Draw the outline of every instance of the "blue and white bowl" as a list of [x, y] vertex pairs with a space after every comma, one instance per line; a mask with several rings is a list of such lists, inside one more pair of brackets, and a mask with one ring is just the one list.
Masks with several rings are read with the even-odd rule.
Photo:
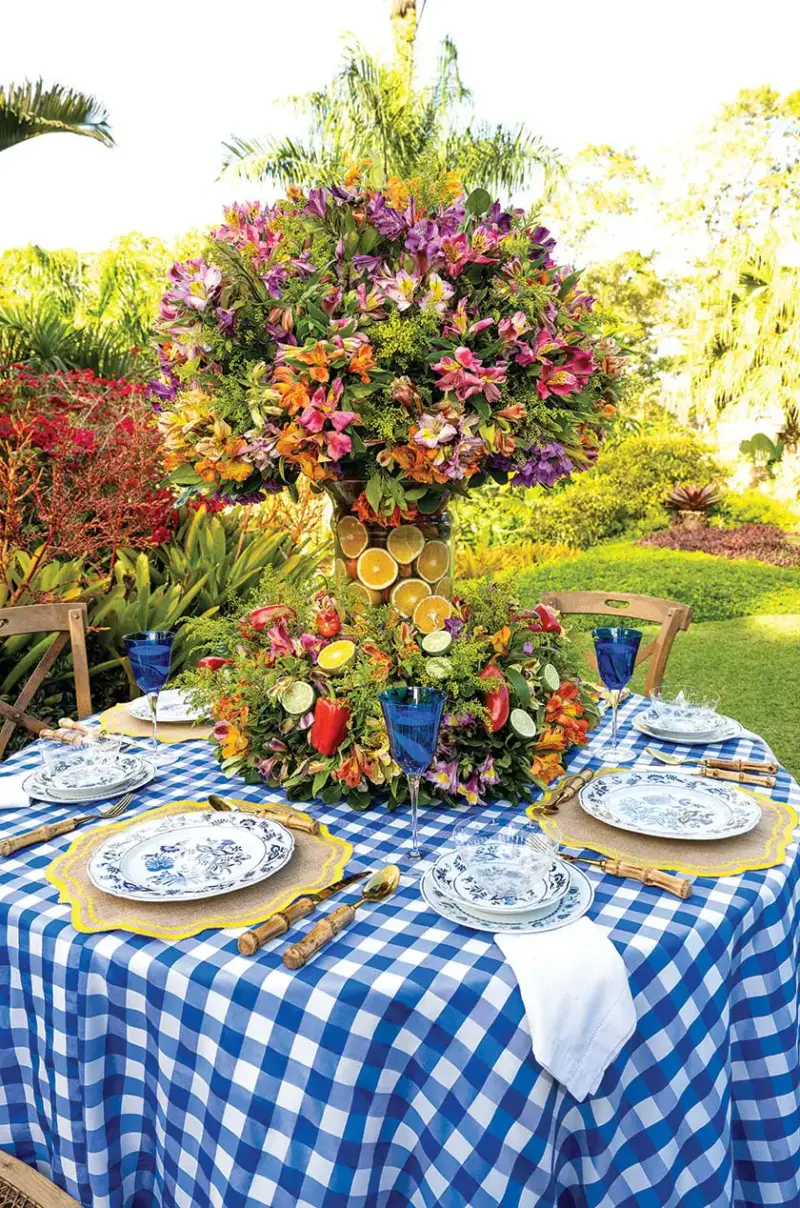
[[432, 870], [432, 878], [438, 889], [464, 908], [483, 918], [504, 918], [552, 907], [566, 892], [569, 885], [569, 871], [563, 862], [553, 857], [542, 858], [528, 843], [492, 838], [447, 853], [440, 858]]

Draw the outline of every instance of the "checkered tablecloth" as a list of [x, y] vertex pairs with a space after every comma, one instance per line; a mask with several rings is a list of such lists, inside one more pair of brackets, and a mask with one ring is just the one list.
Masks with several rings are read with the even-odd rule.
[[[78, 935], [43, 872], [69, 836], [0, 862], [0, 1146], [48, 1175], [89, 1208], [701, 1208], [800, 1205], [800, 1077], [798, 1073], [798, 868], [796, 844], [783, 867], [718, 880], [698, 879], [689, 902], [628, 882], [597, 876], [592, 918], [605, 927], [624, 958], [638, 1014], [637, 1032], [607, 1073], [597, 1096], [579, 1104], [536, 1065], [515, 979], [491, 936], [467, 931], [436, 916], [423, 903], [412, 875], [389, 903], [361, 910], [358, 921], [304, 969], [292, 974], [281, 964], [282, 941], [275, 941], [253, 959], [238, 956], [235, 931], [212, 932], [172, 945], [120, 932]], [[392, 860], [408, 837], [408, 815], [315, 806], [314, 813], [356, 846], [353, 866]], [[140, 808], [231, 789], [202, 743], [181, 747], [182, 760], [139, 795]], [[423, 837], [432, 851], [447, 840], [455, 811], [423, 810]], [[0, 814], [4, 835], [65, 814], [59, 807]], [[716, 754], [766, 757], [764, 745], [752, 736], [714, 748]], [[800, 806], [799, 786], [782, 772], [774, 796]], [[254, 800], [277, 795], [235, 784], [237, 796]], [[1, 769], [11, 773], [36, 760], [24, 752]], [[624, 741], [642, 752], [645, 741], [627, 726]], [[622, 708], [623, 721], [642, 703], [635, 697]], [[590, 756], [581, 751], [571, 766], [579, 770]]]

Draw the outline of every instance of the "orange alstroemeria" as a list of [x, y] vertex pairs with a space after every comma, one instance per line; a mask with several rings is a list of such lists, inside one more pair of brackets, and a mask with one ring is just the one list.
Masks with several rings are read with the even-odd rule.
[[564, 771], [560, 756], [557, 752], [553, 751], [543, 755], [535, 754], [531, 766], [531, 773], [536, 779], [548, 784], [561, 775]]
[[317, 341], [311, 349], [307, 351], [293, 353], [293, 359], [310, 366], [310, 376], [313, 380], [323, 383], [329, 382], [330, 376], [328, 368], [330, 364], [330, 357], [323, 342]]
[[359, 785], [364, 775], [364, 756], [359, 746], [353, 746], [351, 753], [347, 759], [343, 760], [334, 773], [334, 778], [346, 784], [349, 788], [356, 789]]
[[369, 370], [375, 367], [375, 362], [372, 346], [368, 343], [361, 345], [355, 355], [350, 359], [349, 366], [350, 371], [358, 376], [362, 383], [366, 384], [370, 383]]
[[221, 753], [225, 759], [244, 753], [247, 749], [248, 745], [248, 740], [247, 736], [241, 733], [236, 726], [231, 725], [228, 731]]
[[492, 636], [491, 643], [494, 650], [497, 655], [502, 655], [508, 652], [512, 634], [509, 626], [505, 625]]
[[384, 682], [389, 676], [391, 672], [393, 661], [390, 655], [381, 650], [378, 646], [371, 642], [365, 642], [362, 646], [363, 653], [370, 658], [372, 665], [372, 673], [373, 677], [376, 682]]

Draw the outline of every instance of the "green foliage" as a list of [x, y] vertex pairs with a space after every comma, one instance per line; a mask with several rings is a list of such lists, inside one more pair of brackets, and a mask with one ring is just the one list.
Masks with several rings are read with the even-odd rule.
[[114, 145], [106, 111], [94, 97], [57, 84], [46, 88], [41, 78], [34, 83], [28, 82], [22, 85], [0, 86], [0, 151], [8, 149], [32, 138], [51, 133], [69, 133], [91, 138], [109, 147]]
[[317, 185], [343, 178], [355, 161], [371, 169], [377, 184], [393, 175], [405, 178], [419, 174], [432, 178], [453, 171], [468, 189], [481, 184], [493, 189], [514, 190], [529, 183], [536, 168], [553, 168], [556, 155], [522, 124], [510, 128], [463, 117], [463, 109], [472, 98], [460, 75], [456, 48], [448, 38], [443, 42], [433, 84], [419, 89], [413, 85], [413, 33], [398, 60], [388, 65], [378, 62], [357, 42], [348, 43], [339, 73], [323, 89], [289, 99], [294, 108], [309, 119], [308, 131], [302, 138], [233, 139], [227, 144], [223, 170], [251, 180], [271, 180], [283, 184]]
[[743, 524], [757, 524], [776, 525], [785, 529], [795, 528], [800, 522], [800, 510], [771, 497], [758, 489], [752, 489], [745, 491], [727, 491], [716, 509], [716, 515], [726, 526], [737, 526]]
[[705, 554], [652, 549], [621, 542], [590, 549], [578, 556], [537, 567], [521, 575], [516, 583], [520, 597], [528, 607], [539, 601], [543, 592], [563, 590], [599, 590], [637, 593], [673, 599], [692, 606], [694, 621], [721, 620], [755, 614], [787, 614], [800, 612], [800, 575], [795, 571], [766, 565], [751, 559], [729, 560]]
[[574, 555], [577, 551], [569, 546], [532, 542], [513, 542], [509, 544], [458, 549], [456, 553], [456, 570], [459, 581], [499, 575], [516, 574], [534, 565]]
[[663, 504], [674, 485], [717, 478], [720, 470], [707, 446], [689, 431], [677, 434], [657, 433], [631, 437], [602, 451], [595, 466], [552, 493], [540, 487], [528, 492], [512, 488], [497, 488], [458, 504], [459, 528], [468, 545], [504, 544], [511, 540], [525, 540], [585, 548], [628, 533], [641, 535], [667, 524]]

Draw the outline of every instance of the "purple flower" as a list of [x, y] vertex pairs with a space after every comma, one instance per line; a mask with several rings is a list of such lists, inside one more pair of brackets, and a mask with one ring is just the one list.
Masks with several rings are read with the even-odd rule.
[[360, 272], [368, 271], [370, 274], [375, 273], [382, 268], [384, 260], [382, 256], [362, 254], [352, 256], [352, 265]]
[[465, 797], [468, 803], [472, 805], [483, 804], [477, 774], [474, 773], [467, 782], [458, 784], [458, 792]]
[[492, 754], [488, 752], [477, 773], [482, 788], [493, 785], [498, 784], [500, 780], [500, 776], [495, 769]]
[[235, 325], [236, 313], [232, 310], [217, 307], [215, 312], [219, 322], [219, 328], [222, 334], [227, 335], [233, 335]]
[[404, 236], [410, 224], [406, 217], [387, 204], [385, 196], [381, 193], [377, 193], [370, 201], [368, 209], [369, 220], [373, 226], [381, 235], [392, 240], [396, 240]]
[[511, 481], [511, 485], [529, 487], [540, 485], [551, 487], [561, 478], [571, 473], [573, 469], [573, 462], [567, 457], [563, 446], [557, 442], [551, 442], [543, 446], [531, 449], [526, 460], [518, 469]]
[[453, 794], [458, 791], [458, 760], [446, 761], [437, 759], [430, 770], [425, 775], [425, 779], [447, 792]]
[[264, 274], [263, 280], [271, 297], [277, 299], [281, 297], [282, 289], [286, 281], [288, 270], [284, 264], [276, 264]]
[[464, 621], [458, 617], [451, 617], [444, 622], [444, 629], [455, 639], [461, 636], [464, 629]]
[[327, 204], [331, 192], [325, 187], [310, 190], [307, 204], [303, 212], [323, 220], [326, 218]]

